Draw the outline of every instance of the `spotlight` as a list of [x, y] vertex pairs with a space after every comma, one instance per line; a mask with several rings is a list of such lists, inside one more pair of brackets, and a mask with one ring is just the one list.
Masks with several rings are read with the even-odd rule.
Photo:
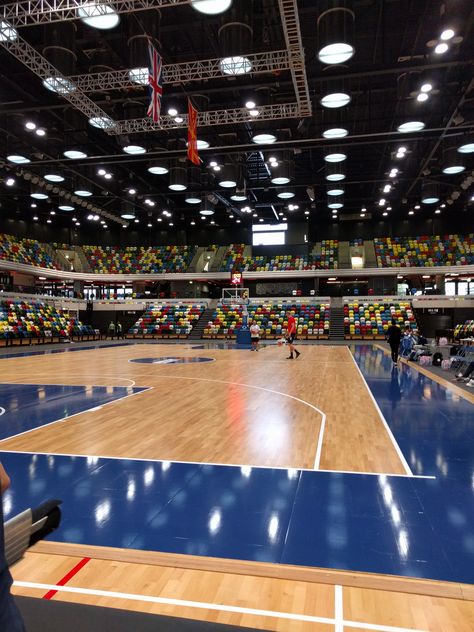
[[443, 54], [448, 51], [449, 47], [445, 42], [441, 42], [443, 43], [440, 43], [435, 47], [434, 52], [437, 54]]

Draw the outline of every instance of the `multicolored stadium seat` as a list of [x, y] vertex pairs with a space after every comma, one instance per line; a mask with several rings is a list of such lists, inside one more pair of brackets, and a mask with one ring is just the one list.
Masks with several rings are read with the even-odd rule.
[[146, 311], [129, 330], [128, 334], [133, 337], [161, 337], [172, 338], [181, 337], [186, 338], [189, 334], [201, 316], [205, 308], [205, 304], [165, 303], [158, 303], [149, 307]]
[[56, 269], [57, 267], [48, 253], [44, 249], [43, 245], [38, 241], [31, 239], [24, 239], [9, 235], [0, 233], [0, 259], [24, 264], [28, 264], [40, 267]]
[[[328, 303], [320, 304], [293, 302], [265, 302], [260, 304], [251, 304], [247, 307], [249, 322], [256, 320], [261, 329], [261, 337], [268, 339], [281, 338], [285, 333], [290, 312], [296, 317], [298, 337], [304, 339], [329, 338], [330, 308]], [[216, 337], [221, 338], [234, 338], [243, 321], [243, 307], [219, 303], [216, 308], [208, 325], [204, 330], [203, 337], [208, 338]]]
[[51, 338], [67, 338], [86, 335], [94, 335], [94, 330], [89, 326], [83, 325], [80, 321], [57, 309], [53, 306], [41, 302], [9, 301], [0, 301], [0, 340], [4, 341], [11, 340], [36, 339]]
[[306, 270], [311, 269], [307, 255], [278, 255], [273, 257], [264, 256], [246, 257], [242, 263], [242, 271], [272, 271], [295, 270]]
[[338, 269], [338, 258], [339, 240], [323, 240], [321, 243], [321, 255], [311, 255], [310, 262], [313, 269]]
[[404, 302], [385, 303], [375, 302], [362, 302], [354, 301], [349, 303], [344, 303], [344, 332], [346, 338], [384, 338], [386, 331], [394, 318], [402, 329], [407, 325], [414, 330], [417, 326], [416, 321], [410, 302]]
[[185, 272], [189, 265], [196, 251], [197, 246], [156, 246], [146, 247], [132, 246], [123, 248], [107, 246], [82, 246], [92, 271], [98, 273], [140, 273]]
[[351, 247], [359, 247], [363, 246], [364, 242], [365, 241], [361, 238], [355, 238], [350, 240], [349, 245]]
[[463, 324], [459, 324], [455, 326], [454, 333], [454, 339], [459, 340], [465, 338], [470, 338], [474, 336], [474, 320], [466, 320]]
[[474, 264], [474, 234], [467, 235], [419, 236], [414, 238], [396, 237], [374, 238], [374, 244], [378, 267], [430, 267], [450, 265], [456, 266]]
[[220, 271], [238, 271], [242, 270], [243, 261], [244, 259], [243, 255], [245, 247], [245, 244], [230, 244], [225, 255], [221, 264]]

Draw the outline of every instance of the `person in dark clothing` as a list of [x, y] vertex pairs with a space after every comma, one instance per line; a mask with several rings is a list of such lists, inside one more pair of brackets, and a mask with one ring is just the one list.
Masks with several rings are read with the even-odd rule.
[[10, 479], [0, 462], [0, 630], [3, 632], [25, 632], [24, 625], [21, 616], [10, 592], [10, 588], [12, 584], [12, 578], [6, 563], [4, 548], [3, 515], [2, 500], [1, 495], [7, 490], [10, 484]]
[[397, 322], [392, 318], [392, 323], [387, 330], [386, 334], [386, 338], [390, 346], [391, 350], [391, 355], [393, 363], [396, 365], [398, 361], [399, 351], [400, 342], [402, 333], [400, 327], [395, 323]]

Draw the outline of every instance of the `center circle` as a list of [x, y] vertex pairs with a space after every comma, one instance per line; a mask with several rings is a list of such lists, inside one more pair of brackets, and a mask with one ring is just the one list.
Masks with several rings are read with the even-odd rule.
[[180, 357], [167, 356], [163, 357], [149, 357], [133, 359], [129, 360], [129, 362], [137, 363], [154, 364], [182, 364], [195, 363], [210, 362], [214, 361], [214, 358], [202, 357], [191, 356], [187, 357]]

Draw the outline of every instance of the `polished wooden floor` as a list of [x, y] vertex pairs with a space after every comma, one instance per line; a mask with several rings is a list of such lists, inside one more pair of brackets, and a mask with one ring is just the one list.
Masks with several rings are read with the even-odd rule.
[[[286, 349], [272, 345], [256, 354], [245, 351], [194, 349], [189, 345], [143, 345], [62, 354], [1, 360], [3, 382], [152, 387], [148, 391], [61, 422], [0, 442], [0, 449], [52, 453], [144, 458], [180, 461], [404, 474], [405, 470], [346, 346], [303, 346], [300, 359], [288, 362]], [[234, 571], [232, 567], [199, 569], [195, 559], [190, 567], [148, 563], [143, 551], [135, 561], [96, 553], [67, 585], [77, 592], [58, 592], [53, 598], [188, 617], [270, 630], [294, 631], [387, 630], [399, 629], [467, 632], [474, 629], [474, 597], [467, 587], [437, 588], [436, 583], [408, 582], [393, 589], [384, 578], [371, 577], [368, 581], [342, 574], [321, 581]], [[15, 581], [54, 585], [76, 565], [82, 553], [64, 554], [44, 543], [31, 550], [13, 569]], [[216, 362], [197, 364], [139, 364], [128, 361], [139, 357], [200, 356], [215, 358]], [[42, 597], [48, 588], [18, 586], [14, 592]], [[146, 600], [150, 595], [162, 598], [166, 603]]]

